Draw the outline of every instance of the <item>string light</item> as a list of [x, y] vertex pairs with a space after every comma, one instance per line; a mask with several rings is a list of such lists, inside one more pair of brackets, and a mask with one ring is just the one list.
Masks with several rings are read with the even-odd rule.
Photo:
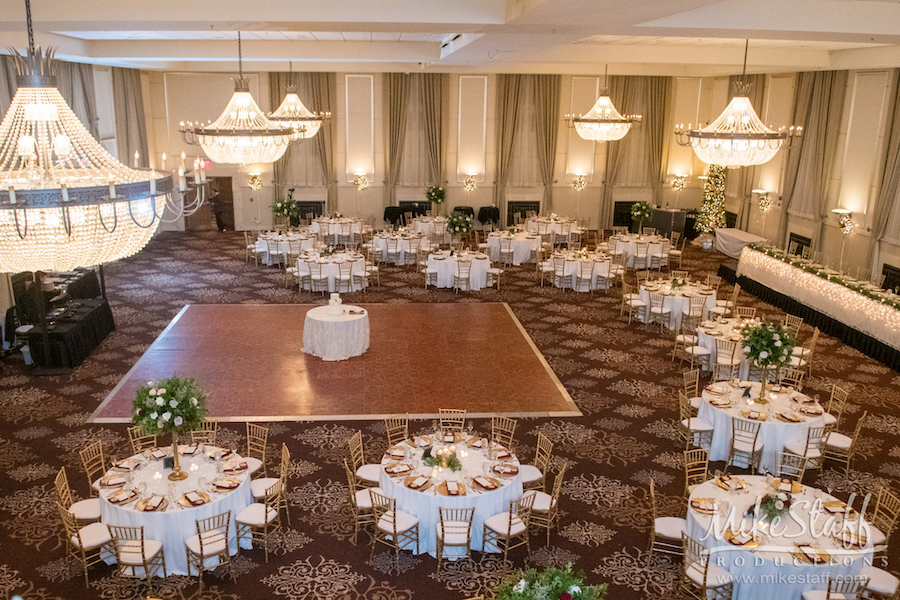
[[575, 177], [572, 183], [573, 188], [576, 192], [580, 192], [585, 189], [586, 185], [586, 178], [584, 174], [580, 174]]
[[699, 233], [710, 233], [725, 224], [725, 194], [726, 172], [725, 167], [717, 165], [710, 165], [704, 184], [704, 199], [699, 210], [696, 226]]
[[467, 192], [471, 192], [477, 190], [477, 180], [475, 174], [468, 174], [464, 182], [464, 188]]
[[360, 173], [355, 175], [354, 184], [358, 191], [364, 190], [369, 186], [369, 182], [365, 174]]

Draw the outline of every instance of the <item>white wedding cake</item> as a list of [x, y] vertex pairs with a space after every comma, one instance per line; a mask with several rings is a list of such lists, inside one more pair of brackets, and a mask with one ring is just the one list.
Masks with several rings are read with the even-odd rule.
[[343, 313], [342, 300], [338, 293], [331, 293], [329, 302], [328, 307], [328, 313], [334, 315], [339, 315]]

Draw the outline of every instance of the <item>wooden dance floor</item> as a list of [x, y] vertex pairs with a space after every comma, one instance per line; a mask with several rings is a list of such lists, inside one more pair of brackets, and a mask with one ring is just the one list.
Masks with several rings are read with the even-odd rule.
[[301, 352], [304, 318], [311, 305], [188, 305], [180, 312], [93, 414], [91, 422], [129, 422], [136, 389], [145, 382], [173, 376], [193, 376], [207, 392], [210, 416], [222, 420], [282, 420], [379, 419], [389, 414], [407, 412], [416, 417], [431, 417], [441, 408], [464, 408], [474, 416], [487, 416], [493, 413], [522, 416], [577, 416], [581, 414], [506, 303], [480, 303], [476, 304], [365, 304], [370, 320], [370, 348], [364, 355], [340, 362], [327, 362]]

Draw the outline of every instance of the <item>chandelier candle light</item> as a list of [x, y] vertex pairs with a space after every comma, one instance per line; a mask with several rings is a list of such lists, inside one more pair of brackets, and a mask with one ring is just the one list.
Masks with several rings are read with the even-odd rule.
[[272, 163], [283, 156], [288, 145], [304, 136], [291, 124], [271, 121], [262, 112], [249, 92], [249, 80], [243, 76], [240, 32], [238, 32], [239, 75], [235, 80], [235, 92], [219, 117], [207, 125], [181, 122], [180, 129], [184, 143], [200, 146], [213, 162], [224, 164]]
[[[675, 132], [678, 143], [683, 146], [691, 146], [702, 162], [733, 168], [763, 164], [771, 160], [781, 148], [790, 147], [791, 143], [802, 136], [802, 127], [781, 128], [776, 131], [769, 128], [760, 120], [747, 95], [750, 86], [736, 81], [734, 96], [724, 111], [716, 120], [704, 127], [694, 130], [689, 123], [686, 129], [683, 124], [677, 126]], [[745, 43], [744, 63], [742, 77], [746, 76], [746, 65], [749, 40]]]
[[[632, 125], [641, 121], [642, 115], [623, 115], [617, 110], [605, 89], [588, 113], [582, 115], [566, 114], [564, 118], [567, 125], [574, 128], [580, 137], [586, 140], [599, 141], [614, 141], [622, 139], [630, 130]], [[604, 77], [604, 83], [608, 76], [608, 65]]]
[[[298, 96], [295, 85], [287, 85], [285, 97], [279, 107], [273, 112], [269, 114], [269, 119], [274, 122], [295, 128], [298, 139], [314, 137], [319, 130], [324, 120], [331, 118], [331, 112], [314, 112], [307, 109]], [[289, 63], [291, 75], [292, 73], [292, 63]]]

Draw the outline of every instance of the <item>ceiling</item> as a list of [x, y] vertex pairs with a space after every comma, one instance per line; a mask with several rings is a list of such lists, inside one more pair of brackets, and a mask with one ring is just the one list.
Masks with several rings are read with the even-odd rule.
[[[289, 60], [295, 70], [485, 72], [600, 74], [608, 65], [609, 73], [707, 76], [740, 73], [744, 56], [744, 39], [750, 39], [746, 70], [753, 72], [900, 67], [900, 2], [891, 0], [611, 0], [270, 0], [251, 4], [243, 0], [160, 0], [137, 2], [31, 0], [36, 44], [57, 46], [59, 56], [68, 60], [153, 69], [189, 71], [236, 71], [237, 34], [240, 30], [245, 70], [287, 70]], [[0, 31], [6, 45], [25, 48], [24, 0], [0, 0]]]

